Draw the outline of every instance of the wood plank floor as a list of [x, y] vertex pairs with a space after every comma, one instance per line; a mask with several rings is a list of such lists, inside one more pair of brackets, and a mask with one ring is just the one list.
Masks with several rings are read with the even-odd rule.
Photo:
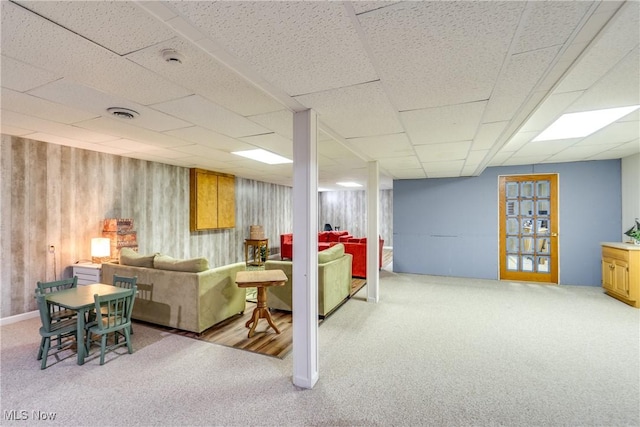
[[[271, 317], [281, 333], [277, 334], [268, 324], [266, 320], [260, 319], [253, 338], [248, 338], [248, 330], [244, 325], [251, 317], [256, 304], [251, 301], [247, 301], [244, 314], [235, 316], [215, 325], [204, 331], [199, 335], [195, 333], [171, 328], [166, 328], [149, 324], [149, 326], [159, 328], [172, 333], [204, 341], [278, 358], [284, 358], [292, 349], [292, 313], [278, 310], [271, 310]], [[366, 279], [352, 278], [352, 287], [350, 297], [360, 290], [366, 283]], [[383, 255], [383, 266], [388, 266], [392, 259], [392, 251], [384, 248]], [[324, 319], [319, 319], [320, 325]]]

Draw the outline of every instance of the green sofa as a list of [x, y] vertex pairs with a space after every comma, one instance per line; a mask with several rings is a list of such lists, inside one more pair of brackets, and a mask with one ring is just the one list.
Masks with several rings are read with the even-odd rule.
[[[326, 316], [349, 297], [351, 288], [352, 268], [352, 256], [344, 252], [344, 245], [339, 244], [318, 253], [318, 315]], [[265, 264], [265, 270], [271, 270], [278, 269], [283, 270], [288, 279], [284, 286], [267, 288], [267, 304], [269, 308], [288, 311], [292, 311], [292, 296], [293, 276], [292, 271], [293, 261], [267, 260]]]
[[244, 311], [246, 303], [246, 289], [238, 287], [235, 282], [236, 272], [245, 270], [245, 263], [241, 262], [209, 269], [205, 258], [189, 260], [177, 260], [161, 255], [149, 255], [151, 262], [131, 262], [138, 265], [125, 265], [117, 263], [102, 263], [102, 282], [112, 285], [113, 275], [137, 277], [138, 294], [134, 304], [132, 317], [135, 319], [173, 328], [200, 333], [213, 325]]

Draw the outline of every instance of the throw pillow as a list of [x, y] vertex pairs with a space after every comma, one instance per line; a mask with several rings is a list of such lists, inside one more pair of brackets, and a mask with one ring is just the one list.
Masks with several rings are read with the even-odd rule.
[[345, 252], [344, 246], [341, 242], [333, 246], [318, 253], [318, 263], [323, 264], [334, 260], [339, 258], [343, 256]]
[[120, 255], [120, 264], [132, 266], [141, 267], [153, 268], [154, 264], [154, 258], [157, 254], [146, 255], [142, 255], [130, 248], [121, 248]]
[[209, 268], [208, 260], [205, 258], [181, 259], [177, 259], [164, 255], [157, 255], [154, 259], [154, 267], [158, 269], [186, 272], [191, 272], [196, 273], [208, 270]]

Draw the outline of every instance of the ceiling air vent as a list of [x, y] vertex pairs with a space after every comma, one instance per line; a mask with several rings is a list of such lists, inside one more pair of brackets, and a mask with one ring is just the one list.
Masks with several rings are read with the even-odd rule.
[[107, 111], [112, 115], [118, 118], [125, 119], [133, 119], [140, 115], [139, 114], [139, 113], [133, 110], [125, 108], [115, 107], [111, 107], [113, 108], [108, 108]]
[[184, 60], [184, 56], [173, 49], [165, 49], [162, 51], [162, 55], [165, 61], [172, 64], [182, 64]]

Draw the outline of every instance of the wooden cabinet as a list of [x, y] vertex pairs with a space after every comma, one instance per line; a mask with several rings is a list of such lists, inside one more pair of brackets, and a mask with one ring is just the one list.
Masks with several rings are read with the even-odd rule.
[[230, 228], [235, 227], [235, 177], [232, 175], [227, 175], [201, 169], [192, 168], [190, 171], [190, 230], [195, 231], [211, 229]]
[[637, 308], [640, 308], [640, 246], [631, 244], [615, 243], [602, 243], [602, 285], [606, 293], [611, 296]]

